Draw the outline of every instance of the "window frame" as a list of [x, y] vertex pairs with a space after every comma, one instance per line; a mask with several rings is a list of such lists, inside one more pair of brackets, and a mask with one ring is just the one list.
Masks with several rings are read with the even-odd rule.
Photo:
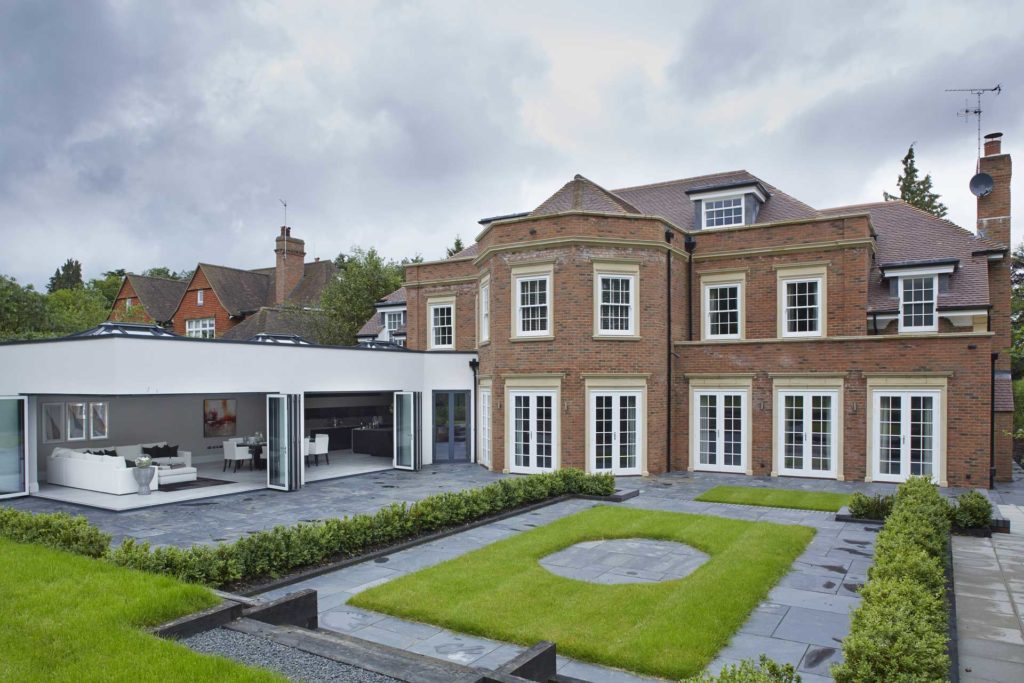
[[[706, 229], [710, 230], [742, 226], [746, 225], [746, 199], [744, 193], [735, 193], [701, 198], [701, 230]], [[708, 221], [709, 203], [731, 201], [739, 200], [739, 222], [717, 225], [709, 225]], [[724, 207], [709, 210], [715, 211], [724, 209]]]
[[196, 304], [198, 308], [204, 306], [204, 289], [196, 289]]
[[492, 466], [492, 425], [493, 413], [492, 392], [490, 384], [482, 385], [478, 388], [480, 399], [480, 427], [478, 431], [480, 440], [479, 463], [485, 466], [490, 470]]
[[[109, 402], [104, 401], [89, 402], [88, 409], [89, 422], [88, 431], [90, 440], [104, 440], [109, 438]], [[103, 432], [98, 432], [96, 428], [97, 424], [95, 411], [98, 407], [102, 412], [102, 418]]]
[[[388, 332], [389, 339], [393, 336], [394, 332], [406, 323], [406, 311], [400, 309], [395, 311], [386, 310], [382, 312], [384, 317], [384, 330]], [[398, 322], [393, 328], [390, 325], [390, 319], [397, 316]]]
[[[428, 350], [454, 350], [456, 343], [456, 298], [452, 296], [432, 298], [427, 300], [427, 346]], [[435, 327], [434, 314], [435, 310], [446, 307], [450, 309], [450, 316], [451, 340], [449, 344], [435, 344], [435, 332], [437, 328]]]
[[[510, 323], [511, 341], [538, 341], [554, 339], [554, 292], [553, 261], [535, 262], [516, 266], [511, 269]], [[545, 330], [522, 331], [521, 282], [540, 281], [545, 282], [546, 302]]]
[[130, 311], [133, 307], [133, 297], [128, 297], [125, 299], [124, 306], [124, 310], [126, 311]]
[[[639, 280], [640, 263], [624, 261], [606, 261], [594, 260], [593, 289], [593, 334], [594, 338], [611, 339], [639, 339], [639, 305], [640, 301]], [[629, 323], [629, 328], [625, 330], [607, 330], [602, 328], [602, 318], [603, 294], [602, 283], [606, 278], [623, 279], [628, 280], [630, 284]]]
[[[89, 433], [89, 419], [88, 406], [87, 402], [82, 402], [68, 402], [66, 410], [66, 421], [65, 440], [69, 442], [76, 441], [87, 441]], [[72, 420], [76, 418], [79, 411], [81, 412], [81, 431], [80, 435], [73, 435], [72, 428]]]
[[[746, 275], [745, 271], [738, 273], [734, 272], [709, 275], [701, 275], [701, 326], [702, 340], [713, 341], [723, 341], [745, 339], [745, 289]], [[725, 287], [737, 286], [737, 332], [728, 334], [711, 334], [710, 289]]]
[[486, 344], [490, 342], [490, 310], [491, 306], [490, 295], [490, 277], [483, 279], [480, 284], [478, 292], [478, 323], [479, 329], [478, 334], [479, 342], [478, 346]]
[[[898, 276], [898, 295], [899, 299], [898, 324], [898, 333], [937, 332], [939, 325], [938, 298], [939, 292], [939, 273], [908, 273]], [[932, 321], [931, 325], [915, 326], [905, 324], [905, 306], [919, 304], [926, 302], [906, 302], [905, 297], [905, 288], [908, 280], [927, 280], [930, 279], [932, 284], [931, 311]]]
[[[190, 338], [207, 339], [216, 339], [216, 317], [208, 317], [203, 318], [189, 319], [185, 321], [186, 331], [186, 337]], [[206, 325], [199, 324], [209, 322], [208, 329]], [[208, 335], [204, 334], [207, 330], [210, 334]], [[190, 327], [195, 328], [199, 329], [190, 329]]]
[[[824, 295], [825, 278], [821, 276], [794, 276], [792, 277], [780, 277], [779, 283], [780, 287], [780, 317], [779, 324], [781, 337], [824, 337], [824, 320], [825, 316]], [[790, 331], [789, 326], [790, 320], [789, 313], [791, 309], [788, 290], [791, 285], [805, 284], [813, 282], [816, 286], [816, 304], [814, 308], [816, 312], [816, 325], [817, 329], [809, 331]]]
[[[526, 275], [517, 277], [515, 294], [516, 298], [515, 306], [516, 310], [516, 337], [527, 337], [551, 336], [551, 314], [550, 310], [551, 288], [551, 275], [543, 274], [541, 275]], [[523, 292], [522, 287], [528, 283], [543, 283], [543, 302], [534, 304], [524, 304], [522, 300]], [[535, 320], [543, 322], [543, 329], [531, 330], [523, 330], [523, 324], [528, 319], [523, 316], [525, 309], [542, 309], [544, 312], [543, 316], [538, 316]]]

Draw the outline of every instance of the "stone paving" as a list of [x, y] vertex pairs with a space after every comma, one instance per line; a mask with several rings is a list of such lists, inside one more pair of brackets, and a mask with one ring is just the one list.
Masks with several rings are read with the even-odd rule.
[[690, 546], [677, 542], [635, 538], [581, 542], [542, 558], [538, 563], [553, 574], [572, 579], [600, 584], [653, 583], [684, 578], [710, 559], [708, 555]]
[[1011, 534], [994, 534], [992, 538], [953, 537], [954, 588], [956, 598], [959, 665], [961, 683], [987, 683], [1024, 680], [1024, 511], [1017, 505], [1001, 505], [1000, 510], [1011, 522]]
[[[696, 482], [682, 474], [658, 478], [659, 487], [642, 486], [641, 495], [625, 502], [623, 506], [723, 516], [730, 518], [812, 526], [818, 530], [815, 537], [779, 584], [770, 593], [708, 668], [715, 672], [725, 665], [765, 653], [778, 661], [794, 663], [806, 683], [829, 681], [828, 667], [841, 658], [840, 643], [849, 630], [849, 612], [860, 602], [856, 591], [867, 579], [877, 526], [835, 522], [831, 513], [696, 502], [691, 498], [718, 482], [713, 479]], [[523, 650], [519, 646], [467, 635], [356, 608], [345, 604], [352, 595], [400, 576], [448, 560], [501, 539], [528, 530], [601, 503], [571, 500], [490, 524], [267, 593], [266, 597], [276, 597], [305, 587], [318, 590], [321, 627], [416, 652], [475, 666], [498, 667]], [[559, 657], [559, 673], [601, 683], [633, 683], [650, 680], [626, 672]]]

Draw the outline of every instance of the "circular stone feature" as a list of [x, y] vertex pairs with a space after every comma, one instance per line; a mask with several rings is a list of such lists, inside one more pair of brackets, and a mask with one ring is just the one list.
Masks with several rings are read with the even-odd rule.
[[563, 577], [600, 584], [653, 583], [679, 579], [688, 575], [710, 559], [708, 555], [690, 546], [678, 542], [635, 538], [581, 542], [540, 559], [540, 564], [549, 571]]

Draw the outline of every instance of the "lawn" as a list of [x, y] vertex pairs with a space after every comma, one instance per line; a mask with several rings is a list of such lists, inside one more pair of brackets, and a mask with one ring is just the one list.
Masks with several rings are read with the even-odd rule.
[[742, 486], [717, 486], [696, 497], [696, 501], [738, 504], [807, 510], [831, 511], [835, 512], [848, 503], [851, 497], [849, 494], [778, 489], [770, 489]]
[[[808, 544], [815, 532], [812, 528], [735, 520], [707, 516], [598, 506], [357, 594], [349, 601], [354, 605], [468, 633], [526, 645], [550, 639], [564, 655], [647, 674], [678, 678], [701, 672]], [[692, 545], [712, 558], [684, 579], [651, 584], [600, 585], [560, 577], [545, 570], [537, 561], [554, 552], [583, 541], [616, 538], [646, 538], [676, 541]]]
[[216, 604], [219, 600], [207, 589], [167, 578], [116, 567], [101, 561], [42, 547], [0, 540], [0, 661], [0, 681], [161, 681], [283, 681], [276, 675], [220, 658], [201, 655], [183, 646], [148, 634], [143, 629]]

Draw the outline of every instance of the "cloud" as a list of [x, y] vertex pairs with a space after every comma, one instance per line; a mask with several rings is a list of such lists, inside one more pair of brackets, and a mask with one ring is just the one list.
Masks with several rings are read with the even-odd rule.
[[959, 182], [972, 170], [972, 132], [952, 115], [963, 99], [942, 93], [942, 88], [1002, 80], [1006, 88], [985, 119], [1005, 131], [1008, 150], [1023, 138], [1018, 76], [1009, 67], [1022, 62], [1021, 9], [1007, 6], [989, 7], [984, 16], [956, 2], [919, 4], [815, 3], [798, 10], [789, 3], [704, 4], [645, 3], [640, 11], [612, 2], [530, 2], [500, 5], [467, 2], [183, 3], [82, 0], [42, 5], [27, 0], [4, 3], [0, 15], [0, 238], [0, 271], [39, 285], [69, 255], [81, 259], [89, 276], [111, 268], [190, 267], [200, 260], [244, 267], [269, 266], [276, 227], [283, 219], [278, 197], [289, 201], [289, 221], [314, 254], [327, 259], [354, 245], [375, 246], [389, 256], [441, 256], [456, 234], [471, 240], [479, 217], [532, 208], [578, 171], [611, 188], [744, 167], [815, 206], [876, 199], [909, 143], [917, 139], [919, 160], [964, 223], [974, 220]]

